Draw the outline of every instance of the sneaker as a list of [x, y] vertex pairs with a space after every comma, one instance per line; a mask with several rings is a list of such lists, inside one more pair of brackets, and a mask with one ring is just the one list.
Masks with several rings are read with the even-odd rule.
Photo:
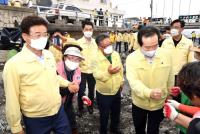
[[93, 108], [94, 107], [91, 106], [87, 107], [89, 114], [93, 114]]
[[83, 109], [79, 109], [77, 113], [78, 118], [79, 117], [82, 117], [84, 113], [84, 110]]

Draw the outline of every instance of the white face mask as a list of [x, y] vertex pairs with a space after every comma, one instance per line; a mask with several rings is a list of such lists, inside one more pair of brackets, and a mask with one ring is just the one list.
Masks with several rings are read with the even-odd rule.
[[109, 46], [104, 49], [104, 53], [109, 55], [110, 54], [113, 52], [113, 47], [111, 45]]
[[156, 50], [148, 51], [146, 51], [142, 49], [142, 53], [145, 54], [143, 55], [149, 58], [153, 58], [155, 56]]
[[68, 69], [73, 70], [77, 69], [79, 67], [79, 63], [77, 62], [73, 62], [67, 59], [65, 62], [65, 66], [66, 65]]
[[48, 38], [44, 37], [42, 37], [38, 39], [31, 39], [31, 43], [30, 46], [35, 49], [38, 50], [43, 50], [46, 46]]
[[84, 31], [84, 36], [87, 38], [91, 38], [93, 34], [93, 32], [87, 31], [85, 33]]
[[194, 58], [193, 62], [199, 62], [199, 59]]
[[175, 36], [179, 35], [179, 31], [176, 29], [171, 29], [170, 34], [171, 32], [171, 36]]
[[165, 34], [163, 35], [165, 39], [167, 39], [171, 37], [171, 35], [169, 34]]

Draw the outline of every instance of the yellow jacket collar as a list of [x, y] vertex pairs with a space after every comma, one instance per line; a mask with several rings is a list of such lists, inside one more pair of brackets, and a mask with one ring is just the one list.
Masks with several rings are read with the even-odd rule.
[[[37, 55], [36, 55], [28, 49], [26, 45], [28, 44], [25, 44], [22, 49], [22, 53], [26, 53], [25, 61], [28, 62], [29, 62], [37, 61], [37, 57], [38, 59]], [[46, 59], [50, 59], [50, 55], [45, 52], [47, 50], [42, 50], [42, 54], [45, 60]]]
[[[183, 34], [182, 37], [179, 43], [177, 44], [185, 45], [185, 43], [187, 39]], [[170, 43], [174, 45], [174, 42], [172, 37], [170, 37]]]
[[[84, 41], [83, 42], [84, 44], [88, 44], [88, 43], [85, 37], [84, 36], [80, 39]], [[95, 42], [94, 38], [91, 38], [91, 43], [95, 43]]]

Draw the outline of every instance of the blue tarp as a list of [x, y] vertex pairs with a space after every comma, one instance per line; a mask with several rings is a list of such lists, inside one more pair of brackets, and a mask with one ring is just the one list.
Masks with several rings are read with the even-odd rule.
[[7, 5], [8, 4], [8, 0], [0, 0], [0, 4], [3, 5]]

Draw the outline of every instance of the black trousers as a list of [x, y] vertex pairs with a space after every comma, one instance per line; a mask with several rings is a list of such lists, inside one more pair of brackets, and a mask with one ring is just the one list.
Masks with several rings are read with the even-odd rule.
[[99, 26], [103, 26], [104, 24], [104, 19], [103, 21], [104, 18], [103, 17], [99, 17]]
[[192, 37], [192, 41], [195, 42], [196, 41], [196, 37]]
[[199, 38], [199, 45], [200, 43], [200, 36]]
[[94, 23], [96, 26], [97, 22], [97, 18], [94, 19]]
[[[116, 46], [115, 49], [117, 51], [120, 53], [121, 53], [121, 42], [116, 42]], [[119, 51], [118, 51], [118, 47], [119, 47]]]
[[94, 100], [94, 94], [95, 86], [96, 82], [94, 76], [93, 78], [93, 74], [81, 73], [81, 81], [79, 90], [80, 92], [78, 94], [78, 106], [79, 110], [82, 110], [83, 109], [83, 105], [82, 96], [83, 96], [86, 89], [86, 84], [88, 84], [88, 96], [92, 102], [92, 106], [93, 106]]
[[124, 52], [127, 52], [128, 50], [128, 42], [124, 42]]
[[154, 111], [150, 111], [142, 109], [138, 107], [133, 104], [132, 105], [132, 114], [134, 126], [135, 126], [136, 134], [146, 134], [145, 130], [146, 126], [146, 121], [147, 123], [147, 134], [159, 134], [159, 128], [160, 124], [164, 117], [163, 113], [163, 109], [156, 110]]
[[110, 128], [113, 131], [115, 131], [119, 129], [120, 119], [121, 103], [121, 98], [120, 91], [118, 91], [116, 95], [103, 95], [96, 91], [96, 95], [98, 107], [100, 115], [100, 134], [107, 134], [107, 129], [109, 117], [111, 119]]
[[69, 104], [64, 107], [64, 108], [69, 120], [70, 125], [71, 129], [71, 130], [76, 129], [77, 129], [77, 127], [76, 116], [74, 107], [72, 103]]

